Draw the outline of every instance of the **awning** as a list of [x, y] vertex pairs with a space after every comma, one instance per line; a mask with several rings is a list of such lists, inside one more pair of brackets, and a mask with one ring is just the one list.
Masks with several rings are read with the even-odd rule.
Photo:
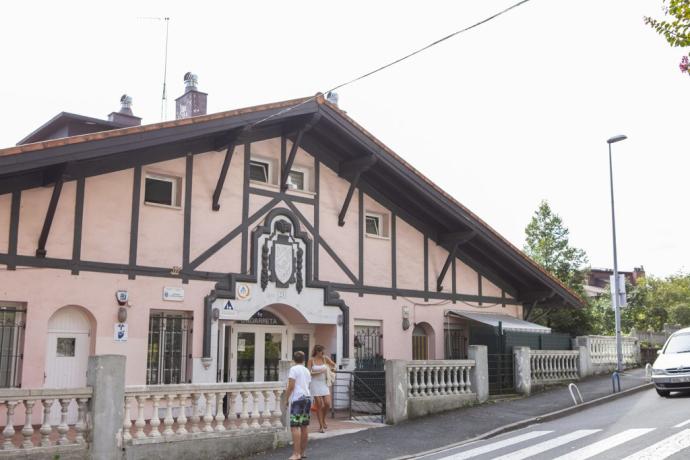
[[461, 310], [447, 310], [447, 314], [472, 320], [497, 328], [500, 322], [503, 330], [534, 333], [551, 333], [551, 329], [547, 327], [526, 321], [507, 315], [502, 314], [484, 313], [469, 312]]

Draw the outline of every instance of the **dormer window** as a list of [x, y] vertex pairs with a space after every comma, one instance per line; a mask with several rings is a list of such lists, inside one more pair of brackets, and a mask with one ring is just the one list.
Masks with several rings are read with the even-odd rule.
[[269, 177], [270, 179], [269, 170], [270, 163], [256, 160], [250, 160], [250, 179], [258, 182], [269, 183]]

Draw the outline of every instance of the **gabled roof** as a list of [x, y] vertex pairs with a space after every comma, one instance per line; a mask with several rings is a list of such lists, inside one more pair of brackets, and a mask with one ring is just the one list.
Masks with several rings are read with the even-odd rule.
[[291, 100], [207, 115], [45, 141], [0, 150], [0, 193], [44, 185], [55, 180], [56, 175], [61, 175], [68, 180], [128, 168], [138, 164], [148, 164], [192, 153], [223, 149], [233, 133], [244, 128], [243, 139], [248, 141], [290, 134], [318, 115], [319, 122], [303, 136], [302, 144], [306, 150], [318, 153], [322, 162], [346, 177], [344, 165], [365, 157], [375, 159], [375, 164], [361, 174], [359, 187], [386, 206], [394, 207], [400, 215], [447, 249], [451, 248], [443, 236], [464, 231], [476, 235], [458, 250], [459, 257], [509, 294], [526, 303], [582, 305], [583, 300], [523, 253], [473, 213], [414, 168], [336, 106], [318, 96]]
[[16, 144], [18, 145], [34, 143], [47, 138], [62, 129], [71, 124], [78, 124], [85, 132], [97, 132], [121, 128], [128, 126], [112, 121], [94, 118], [67, 112], [61, 112], [55, 116], [25, 137]]

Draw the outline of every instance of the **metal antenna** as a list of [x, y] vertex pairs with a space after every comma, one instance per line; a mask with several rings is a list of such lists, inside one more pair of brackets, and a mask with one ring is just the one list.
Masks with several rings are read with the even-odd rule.
[[168, 50], [169, 24], [170, 17], [166, 17], [162, 19], [164, 19], [166, 26], [165, 44], [164, 63], [163, 88], [162, 94], [161, 111], [161, 121], [165, 121], [167, 118], [167, 92], [166, 88], [167, 84], [167, 72]]
[[138, 19], [144, 20], [161, 21], [165, 21], [165, 33], [164, 64], [163, 85], [161, 105], [161, 121], [165, 121], [167, 118], [167, 72], [168, 50], [169, 25], [170, 17], [139, 17]]

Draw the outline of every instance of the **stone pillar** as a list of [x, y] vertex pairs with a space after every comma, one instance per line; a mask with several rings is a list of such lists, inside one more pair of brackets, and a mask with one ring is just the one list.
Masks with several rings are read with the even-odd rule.
[[579, 351], [579, 377], [584, 378], [589, 376], [593, 374], [593, 372], [590, 354], [588, 348], [584, 346], [580, 346], [577, 348]]
[[[281, 396], [281, 409], [282, 413], [281, 422], [288, 432], [289, 430], [289, 403], [287, 399], [287, 391], [284, 391]], [[289, 368], [293, 365], [293, 362], [289, 360], [279, 360], [279, 381], [280, 381], [285, 383], [285, 390], [287, 390]]]
[[407, 403], [409, 380], [407, 369], [408, 360], [386, 360], [384, 366], [385, 370], [386, 402], [386, 423], [391, 424], [396, 424], [408, 419]]
[[483, 345], [470, 345], [468, 348], [468, 358], [475, 361], [475, 365], [470, 374], [470, 379], [472, 391], [477, 395], [478, 402], [482, 403], [488, 400], [489, 396], [488, 362], [488, 357], [487, 346]]
[[99, 355], [88, 357], [87, 384], [93, 391], [89, 409], [91, 416], [90, 445], [90, 457], [105, 460], [119, 460], [121, 456], [122, 425], [124, 414], [125, 371], [126, 357], [122, 355]]
[[531, 392], [531, 376], [530, 347], [513, 347], [514, 365], [514, 375], [515, 389], [517, 393], [529, 396]]

